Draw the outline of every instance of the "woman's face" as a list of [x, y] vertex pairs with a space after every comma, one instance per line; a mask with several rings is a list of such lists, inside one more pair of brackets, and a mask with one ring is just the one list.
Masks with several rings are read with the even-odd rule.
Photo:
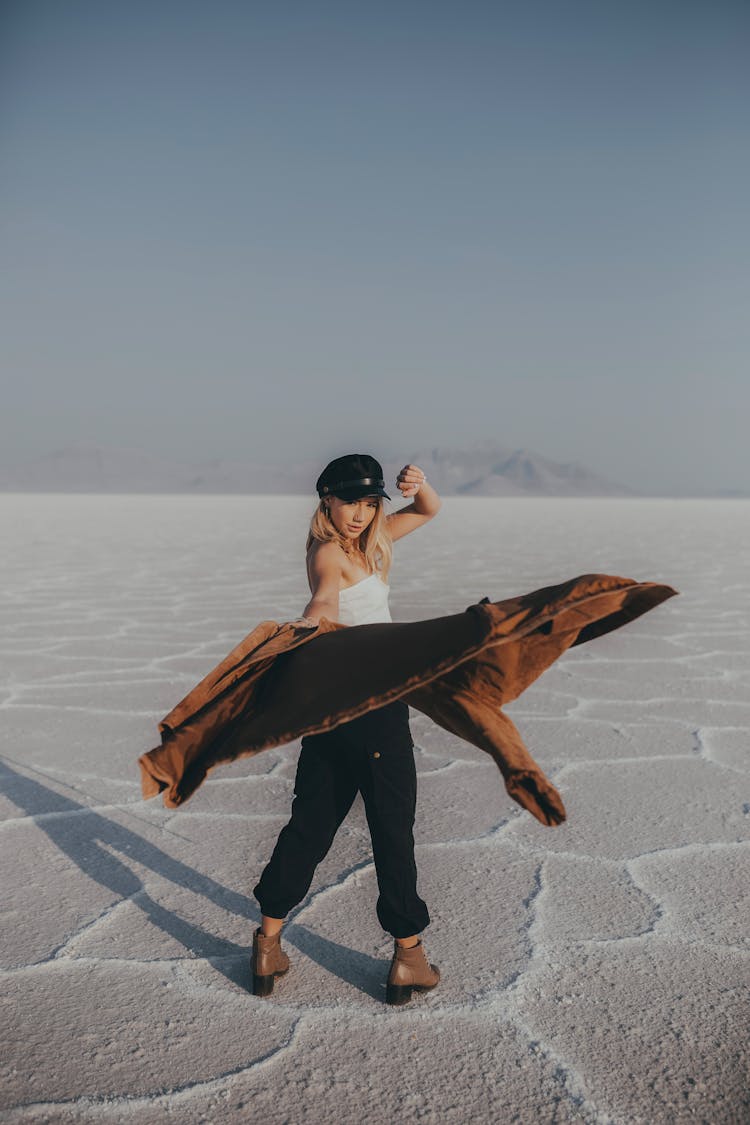
[[343, 500], [336, 496], [332, 496], [326, 499], [326, 504], [330, 510], [330, 518], [339, 532], [348, 539], [356, 541], [359, 536], [374, 519], [381, 501], [378, 496], [363, 497], [356, 500]]

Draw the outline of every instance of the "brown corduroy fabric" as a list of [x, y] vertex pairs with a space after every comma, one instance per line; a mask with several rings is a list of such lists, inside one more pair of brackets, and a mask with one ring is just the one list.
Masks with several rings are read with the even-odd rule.
[[346, 626], [323, 617], [316, 627], [300, 621], [262, 621], [158, 723], [162, 744], [138, 758], [144, 798], [163, 792], [163, 805], [174, 809], [189, 798], [213, 767], [290, 741], [305, 734], [325, 731], [398, 698], [431, 717], [437, 724], [489, 754], [500, 769], [509, 795], [547, 826], [559, 825], [566, 815], [562, 799], [527, 750], [516, 727], [500, 708], [517, 697], [567, 649], [621, 627], [678, 592], [668, 585], [601, 574], [589, 574], [496, 603], [484, 598], [461, 613], [408, 623], [391, 622]]

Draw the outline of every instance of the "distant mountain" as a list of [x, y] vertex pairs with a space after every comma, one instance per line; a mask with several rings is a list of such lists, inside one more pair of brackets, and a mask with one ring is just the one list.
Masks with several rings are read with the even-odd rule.
[[432, 449], [415, 454], [412, 460], [421, 467], [439, 492], [445, 495], [510, 496], [634, 496], [639, 494], [634, 490], [601, 477], [577, 463], [559, 463], [524, 449], [508, 450], [488, 443], [466, 450]]
[[[323, 465], [312, 461], [301, 461], [276, 468], [267, 463], [216, 458], [204, 461], [177, 462], [136, 448], [105, 448], [83, 444], [57, 450], [39, 458], [0, 471], [0, 491], [47, 492], [235, 494], [315, 494], [314, 483]], [[421, 467], [441, 495], [497, 496], [636, 496], [636, 491], [603, 478], [576, 463], [561, 464], [524, 449], [507, 449], [488, 441], [469, 448], [430, 448], [406, 456]], [[394, 481], [403, 464], [383, 460], [387, 490], [394, 500], [399, 496]]]
[[0, 470], [0, 491], [43, 492], [144, 493], [258, 493], [265, 494], [302, 493], [311, 491], [309, 481], [317, 479], [320, 469], [316, 462], [289, 464], [276, 468], [265, 462], [240, 461], [217, 458], [201, 461], [179, 462], [140, 449], [119, 447], [109, 448], [81, 444], [58, 450], [20, 465]]
[[183, 491], [184, 469], [168, 460], [141, 450], [126, 448], [104, 448], [88, 445], [78, 445], [61, 449], [10, 468], [0, 469], [0, 489], [5, 491], [84, 492], [111, 492], [130, 491], [134, 492]]

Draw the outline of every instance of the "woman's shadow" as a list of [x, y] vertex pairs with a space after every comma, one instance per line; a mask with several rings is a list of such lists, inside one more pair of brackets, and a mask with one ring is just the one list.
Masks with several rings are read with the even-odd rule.
[[[251, 933], [247, 945], [241, 945], [210, 933], [162, 906], [149, 895], [141, 880], [124, 861], [110, 854], [109, 848], [168, 879], [176, 885], [203, 896], [224, 910], [260, 924], [260, 912], [254, 900], [216, 881], [166, 853], [141, 836], [93, 810], [18, 772], [0, 760], [0, 789], [10, 801], [32, 818], [39, 829], [87, 875], [123, 899], [131, 898], [153, 924], [179, 942], [192, 954], [203, 958], [232, 983], [251, 992]], [[312, 932], [305, 926], [288, 921], [283, 932], [303, 952], [327, 971], [378, 999], [382, 990], [374, 979], [383, 966], [379, 960], [357, 952]], [[306, 899], [296, 909], [304, 909]]]

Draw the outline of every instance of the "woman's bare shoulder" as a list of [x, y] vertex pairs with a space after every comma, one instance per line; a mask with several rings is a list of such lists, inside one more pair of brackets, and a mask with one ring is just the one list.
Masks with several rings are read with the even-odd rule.
[[308, 563], [314, 561], [327, 565], [341, 563], [346, 557], [343, 550], [337, 542], [332, 540], [327, 542], [315, 541], [311, 544], [307, 554]]
[[334, 581], [338, 582], [342, 574], [346, 557], [341, 547], [335, 541], [321, 542], [317, 541], [310, 545], [307, 555], [307, 570], [311, 585], [319, 585], [321, 580]]

